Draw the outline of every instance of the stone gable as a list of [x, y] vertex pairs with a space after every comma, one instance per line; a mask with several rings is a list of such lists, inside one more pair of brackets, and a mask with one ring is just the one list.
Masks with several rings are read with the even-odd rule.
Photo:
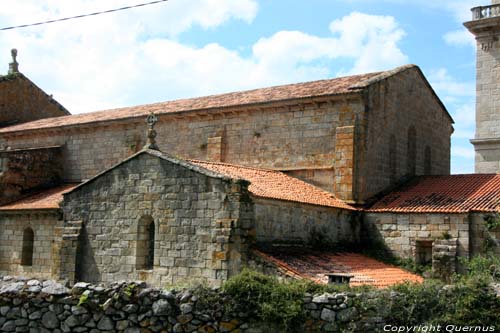
[[[66, 221], [81, 221], [83, 225], [76, 240], [67, 243], [66, 249], [70, 249], [63, 260], [62, 277], [79, 280], [111, 282], [118, 280], [144, 280], [159, 285], [171, 284], [186, 279], [204, 279], [215, 286], [238, 271], [245, 260], [245, 248], [250, 244], [249, 231], [252, 227], [252, 210], [248, 195], [246, 182], [226, 178], [194, 166], [168, 158], [162, 158], [160, 153], [143, 151], [131, 158], [66, 194], [62, 206]], [[147, 244], [150, 240], [155, 244], [152, 267], [139, 267], [140, 257], [147, 255]], [[154, 242], [146, 231], [149, 225], [140, 225], [145, 219], [153, 223]], [[75, 272], [81, 275], [74, 276]]]

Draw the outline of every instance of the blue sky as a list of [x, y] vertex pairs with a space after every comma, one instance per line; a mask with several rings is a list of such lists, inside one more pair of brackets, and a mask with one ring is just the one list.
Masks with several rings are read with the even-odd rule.
[[[122, 12], [26, 29], [0, 32], [0, 60], [6, 72], [12, 47], [19, 49], [20, 70], [74, 113], [169, 100], [288, 83], [328, 78], [343, 75], [388, 69], [411, 62], [420, 66], [455, 120], [455, 132], [452, 138], [452, 173], [473, 173], [473, 149], [469, 142], [474, 133], [475, 71], [475, 47], [473, 37], [462, 27], [462, 22], [471, 18], [470, 7], [489, 4], [489, 0], [335, 0], [171, 0], [164, 3]], [[141, 0], [26, 0], [16, 1], [0, 10], [0, 27], [74, 15], [139, 3]]]

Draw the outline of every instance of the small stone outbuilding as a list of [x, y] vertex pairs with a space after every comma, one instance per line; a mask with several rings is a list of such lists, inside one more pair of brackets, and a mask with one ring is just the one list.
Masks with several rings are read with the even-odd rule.
[[[456, 270], [457, 257], [468, 258], [489, 251], [493, 251], [500, 255], [500, 174], [470, 174], [468, 175], [433, 176], [417, 177], [406, 184], [384, 196], [373, 204], [364, 214], [362, 235], [366, 240], [382, 242], [398, 257], [414, 259], [418, 264], [431, 264], [438, 275], [448, 275]], [[442, 271], [441, 262], [448, 267], [443, 274], [438, 272]]]

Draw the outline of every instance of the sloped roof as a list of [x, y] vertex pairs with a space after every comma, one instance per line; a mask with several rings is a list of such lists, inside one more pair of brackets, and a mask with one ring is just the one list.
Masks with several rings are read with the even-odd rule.
[[375, 203], [366, 211], [373, 212], [429, 213], [465, 213], [470, 211], [483, 212], [495, 212], [499, 211], [500, 201], [500, 174], [467, 174], [465, 175], [433, 176], [426, 176], [418, 177], [394, 191], [386, 195]]
[[389, 71], [342, 77], [338, 78], [264, 88], [195, 98], [185, 99], [107, 110], [54, 118], [41, 120], [15, 125], [0, 129], [0, 133], [5, 133], [64, 127], [85, 124], [133, 118], [144, 117], [153, 112], [158, 115], [191, 111], [206, 110], [236, 106], [245, 106], [258, 105], [267, 103], [324, 96], [341, 95], [361, 91], [371, 84], [408, 69], [418, 67], [414, 65], [405, 65]]
[[77, 186], [77, 184], [67, 184], [50, 189], [38, 192], [27, 196], [12, 203], [0, 206], [0, 211], [7, 211], [30, 210], [35, 210], [58, 209], [60, 203], [63, 199], [63, 194], [71, 190]]
[[254, 250], [255, 254], [272, 263], [281, 271], [286, 274], [293, 277], [307, 279], [323, 284], [328, 284], [328, 274], [333, 273], [346, 273], [354, 276], [350, 279], [350, 286], [370, 285], [375, 287], [382, 288], [401, 283], [408, 282], [423, 283], [423, 278], [417, 275], [402, 269], [398, 267], [387, 264], [361, 254], [345, 252], [336, 253], [331, 251], [316, 251], [303, 248], [278, 247], [271, 249], [262, 249]]
[[303, 203], [308, 204], [354, 210], [354, 208], [330, 193], [296, 178], [287, 175], [278, 171], [262, 169], [231, 164], [223, 163], [194, 160], [189, 160], [189, 162], [217, 173], [225, 175], [231, 178], [240, 178], [250, 182], [249, 191], [254, 195], [258, 197]]

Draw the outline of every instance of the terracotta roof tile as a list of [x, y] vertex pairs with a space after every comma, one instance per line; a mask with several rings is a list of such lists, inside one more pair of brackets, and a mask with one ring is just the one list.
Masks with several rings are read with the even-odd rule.
[[189, 160], [189, 162], [220, 174], [225, 175], [231, 178], [238, 178], [246, 180], [250, 182], [249, 191], [254, 195], [258, 197], [283, 200], [323, 206], [354, 210], [354, 208], [343, 201], [334, 197], [334, 195], [319, 188], [293, 177], [288, 176], [283, 173], [278, 171], [255, 168], [223, 163]]
[[463, 213], [471, 211], [486, 212], [492, 212], [499, 211], [500, 197], [500, 174], [468, 174], [466, 175], [434, 176], [426, 176], [418, 177], [400, 188], [386, 195], [366, 211], [373, 212], [391, 212], [414, 213]]
[[[0, 129], [0, 133], [34, 130], [38, 129], [62, 127], [82, 124], [148, 116], [149, 112], [154, 112], [158, 115], [168, 113], [229, 107], [231, 106], [248, 105], [312, 97], [344, 94], [364, 89], [363, 83], [367, 80], [372, 79], [385, 72], [373, 73], [343, 77], [332, 79], [285, 85], [209, 96], [171, 101], [86, 113], [40, 120], [12, 126]], [[356, 88], [351, 89], [352, 85]], [[401, 67], [402, 70], [407, 67]]]
[[417, 275], [404, 270], [395, 266], [389, 265], [363, 255], [354, 253], [337, 253], [329, 251], [316, 251], [300, 248], [277, 248], [254, 251], [256, 254], [273, 263], [282, 271], [291, 276], [308, 279], [319, 283], [328, 284], [328, 273], [346, 273], [354, 275], [350, 282], [350, 286], [371, 285], [380, 288], [386, 287], [400, 283], [409, 282], [423, 283], [423, 278]]
[[59, 204], [63, 199], [63, 194], [73, 189], [78, 184], [68, 184], [61, 186], [29, 195], [23, 198], [12, 203], [6, 205], [0, 206], [0, 211], [34, 210], [55, 209], [59, 208]]

